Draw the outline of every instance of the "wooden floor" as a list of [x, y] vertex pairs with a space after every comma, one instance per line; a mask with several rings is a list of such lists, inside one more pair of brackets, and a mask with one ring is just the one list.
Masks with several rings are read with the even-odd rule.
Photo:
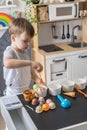
[[1, 114], [0, 112], [0, 130], [6, 130], [5, 123]]

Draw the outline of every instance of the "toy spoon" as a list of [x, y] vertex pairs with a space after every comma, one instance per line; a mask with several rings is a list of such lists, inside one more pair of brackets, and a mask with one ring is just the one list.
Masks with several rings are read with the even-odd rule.
[[68, 99], [64, 99], [61, 95], [57, 95], [57, 98], [60, 100], [61, 104], [60, 103], [61, 107], [66, 108], [67, 108], [71, 107], [71, 103]]
[[87, 98], [87, 94], [80, 90], [81, 89], [76, 89], [76, 91], [83, 95], [86, 99]]

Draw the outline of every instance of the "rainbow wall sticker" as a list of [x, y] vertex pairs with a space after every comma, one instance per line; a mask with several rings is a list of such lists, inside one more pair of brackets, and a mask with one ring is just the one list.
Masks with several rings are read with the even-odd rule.
[[9, 24], [13, 19], [11, 16], [5, 13], [0, 13], [0, 27], [7, 27]]

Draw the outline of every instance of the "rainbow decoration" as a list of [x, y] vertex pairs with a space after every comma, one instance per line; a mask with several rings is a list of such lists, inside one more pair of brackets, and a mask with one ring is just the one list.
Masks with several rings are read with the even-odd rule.
[[13, 19], [11, 16], [5, 13], [1, 13], [0, 11], [0, 27], [7, 27], [9, 24]]

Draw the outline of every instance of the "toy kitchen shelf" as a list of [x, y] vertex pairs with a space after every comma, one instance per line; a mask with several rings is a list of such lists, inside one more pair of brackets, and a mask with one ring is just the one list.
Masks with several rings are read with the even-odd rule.
[[[35, 14], [35, 17], [37, 17], [38, 23], [41, 24], [55, 22], [74, 20], [82, 19], [82, 17], [80, 17], [80, 14], [82, 14], [82, 11], [87, 10], [87, 6], [86, 8], [87, 4], [87, 2], [83, 0], [84, 1], [79, 1], [65, 2], [60, 3], [62, 2], [47, 3], [43, 4], [39, 4], [33, 5], [35, 4], [31, 5], [34, 7], [31, 7], [32, 14]], [[49, 18], [51, 17], [50, 14], [51, 14], [52, 16], [52, 12], [55, 12], [58, 8], [61, 9], [61, 7], [67, 8], [69, 4], [70, 8], [71, 8], [75, 7], [72, 5], [77, 5], [73, 11], [77, 8], [78, 11], [76, 11], [78, 15], [73, 17], [72, 15], [72, 18], [67, 17], [66, 19], [64, 15], [61, 20], [60, 17], [59, 17], [55, 19], [55, 17], [53, 16], [55, 20]], [[63, 15], [61, 14], [57, 14], [57, 15], [61, 16], [59, 15]], [[52, 6], [56, 6], [54, 7], [52, 9]], [[70, 15], [69, 13], [67, 16]], [[53, 15], [56, 15], [55, 13]], [[57, 9], [53, 9], [56, 8], [57, 8]], [[51, 11], [49, 10], [51, 9]], [[50, 7], [51, 5], [51, 8]], [[70, 10], [71, 12], [71, 9]]]
[[[87, 18], [87, 16], [85, 14], [85, 10], [87, 14], [87, 2], [85, 1], [75, 1], [73, 2], [67, 2], [59, 3], [61, 2], [56, 3], [56, 2], [49, 4], [51, 3], [43, 4], [35, 4], [37, 5], [33, 4], [31, 7], [31, 12], [32, 16], [30, 16], [34, 19], [37, 19], [37, 22], [33, 22], [33, 25], [35, 29], [35, 31], [37, 35], [35, 35], [33, 44], [33, 48], [36, 50], [40, 49], [39, 48], [38, 44], [39, 34], [37, 34], [38, 30], [38, 26], [42, 25], [43, 24], [50, 24], [56, 22], [61, 22], [80, 20], [84, 20], [84, 18]], [[59, 15], [59, 19], [57, 18], [56, 17], [54, 21], [53, 18], [51, 21], [50, 18], [49, 18], [52, 13], [49, 14], [49, 6], [52, 5], [54, 6], [54, 4], [56, 9], [56, 5], [62, 5], [60, 6], [64, 5], [62, 6], [66, 5], [65, 6], [67, 5], [68, 6], [69, 4], [72, 9], [71, 11], [73, 10], [73, 6], [76, 2], [77, 3], [78, 11], [77, 10], [78, 14], [77, 17], [72, 17], [74, 16], [68, 17], [68, 13], [67, 16], [67, 18], [63, 17], [62, 16], [60, 20], [60, 13]], [[58, 6], [58, 10], [60, 9]], [[63, 12], [65, 10], [64, 8]], [[69, 12], [68, 9], [67, 12]], [[73, 4], [72, 6], [70, 5]], [[54, 10], [56, 10], [55, 8]], [[82, 16], [83, 14], [84, 16]]]

